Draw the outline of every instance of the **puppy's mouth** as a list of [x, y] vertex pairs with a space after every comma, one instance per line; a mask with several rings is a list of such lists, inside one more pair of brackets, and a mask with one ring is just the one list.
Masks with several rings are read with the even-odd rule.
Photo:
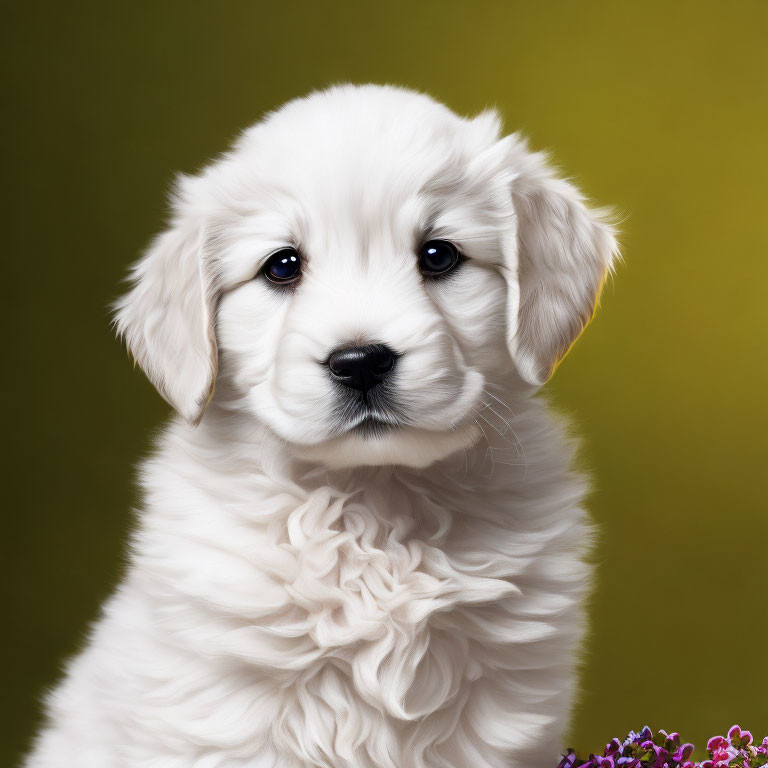
[[346, 435], [367, 438], [379, 438], [408, 426], [407, 414], [392, 392], [386, 386], [378, 386], [368, 392], [351, 394], [347, 389], [340, 394], [344, 395], [337, 401], [335, 412], [337, 426], [336, 436]]
[[322, 463], [333, 469], [361, 466], [401, 465], [417, 468], [423, 468], [457, 451], [470, 447], [482, 436], [475, 423], [469, 423], [459, 428], [448, 430], [432, 430], [382, 419], [373, 415], [368, 415], [328, 440], [314, 445], [295, 445], [294, 450], [299, 458]]
[[366, 438], [374, 438], [381, 437], [395, 430], [399, 429], [401, 425], [390, 421], [385, 420], [374, 415], [367, 415], [356, 424], [348, 430], [348, 433], [357, 435]]
[[431, 418], [417, 419], [405, 401], [387, 386], [376, 387], [365, 399], [343, 391], [335, 404], [331, 429], [327, 438], [311, 444], [294, 443], [293, 452], [303, 460], [319, 462], [331, 468], [347, 468], [363, 466], [400, 465], [416, 468], [424, 468], [460, 450], [469, 448], [483, 436], [473, 416], [475, 407], [480, 397], [484, 380], [481, 374], [468, 369], [462, 386], [448, 408], [442, 403], [441, 412], [430, 414]]

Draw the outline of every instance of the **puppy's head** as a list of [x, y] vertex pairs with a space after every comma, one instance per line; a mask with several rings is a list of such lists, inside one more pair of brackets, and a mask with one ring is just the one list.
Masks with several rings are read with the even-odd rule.
[[132, 272], [133, 287], [116, 306], [116, 326], [137, 361], [167, 400], [192, 424], [199, 422], [214, 392], [218, 406], [258, 420], [289, 444], [298, 456], [336, 466], [396, 463], [422, 467], [470, 444], [478, 437], [477, 412], [489, 388], [502, 383], [530, 388], [542, 384], [589, 320], [616, 247], [609, 225], [584, 205], [578, 191], [552, 174], [541, 155], [529, 152], [519, 136], [499, 137], [499, 121], [492, 112], [467, 120], [422, 95], [391, 87], [339, 87], [294, 101], [244, 133], [233, 150], [195, 177], [182, 177], [177, 184], [171, 228], [159, 236]]

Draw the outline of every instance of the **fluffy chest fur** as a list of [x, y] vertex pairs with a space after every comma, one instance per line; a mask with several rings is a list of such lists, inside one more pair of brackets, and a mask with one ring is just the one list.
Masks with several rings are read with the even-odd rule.
[[287, 465], [276, 445], [266, 442], [255, 465], [252, 452], [216, 445], [225, 426], [195, 433], [180, 424], [169, 431], [158, 454], [145, 467], [146, 507], [135, 540], [135, 556], [127, 584], [114, 599], [98, 631], [115, 650], [129, 690], [115, 685], [101, 705], [118, 710], [126, 764], [137, 765], [161, 752], [169, 765], [254, 766], [411, 766], [502, 765], [563, 716], [573, 648], [580, 638], [579, 604], [588, 571], [582, 560], [589, 534], [579, 503], [584, 485], [567, 470], [570, 451], [536, 402], [513, 423], [526, 452], [526, 461], [499, 463], [499, 445], [484, 445], [422, 473], [382, 468], [336, 473]]

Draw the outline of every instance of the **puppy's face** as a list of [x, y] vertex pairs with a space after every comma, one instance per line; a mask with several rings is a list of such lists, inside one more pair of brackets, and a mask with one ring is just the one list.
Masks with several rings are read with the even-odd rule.
[[197, 177], [180, 181], [175, 221], [135, 269], [135, 288], [118, 305], [117, 324], [135, 355], [164, 394], [191, 422], [199, 420], [216, 383], [218, 404], [265, 424], [301, 457], [335, 466], [390, 463], [424, 466], [474, 442], [478, 437], [477, 410], [489, 396], [485, 390], [507, 382], [541, 383], [587, 321], [614, 246], [609, 228], [584, 208], [574, 189], [551, 176], [540, 157], [529, 153], [517, 138], [498, 139], [498, 122], [492, 114], [465, 121], [424, 96], [390, 88], [348, 86], [293, 102], [244, 134], [233, 151]]
[[480, 174], [472, 174], [471, 162], [489, 140], [492, 125], [472, 125], [429, 103], [380, 108], [381, 93], [367, 108], [349, 93], [347, 103], [298, 102], [270, 123], [249, 133], [227, 167], [218, 169], [222, 185], [231, 197], [233, 176], [239, 175], [243, 183], [236, 193], [244, 202], [217, 222], [215, 249], [222, 283], [217, 318], [220, 372], [238, 406], [260, 419], [302, 455], [334, 463], [425, 463], [474, 441], [476, 413], [487, 378], [510, 366], [505, 344], [505, 283], [498, 269], [505, 234], [513, 222], [510, 195], [495, 196]]

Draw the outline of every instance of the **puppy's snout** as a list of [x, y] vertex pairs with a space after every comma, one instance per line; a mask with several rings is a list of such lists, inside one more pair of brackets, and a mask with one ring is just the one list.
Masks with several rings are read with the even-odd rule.
[[396, 353], [384, 344], [370, 344], [370, 345], [346, 347], [338, 349], [332, 352], [327, 361], [327, 365], [334, 380], [345, 386], [365, 393], [379, 384], [393, 371], [397, 358]]

